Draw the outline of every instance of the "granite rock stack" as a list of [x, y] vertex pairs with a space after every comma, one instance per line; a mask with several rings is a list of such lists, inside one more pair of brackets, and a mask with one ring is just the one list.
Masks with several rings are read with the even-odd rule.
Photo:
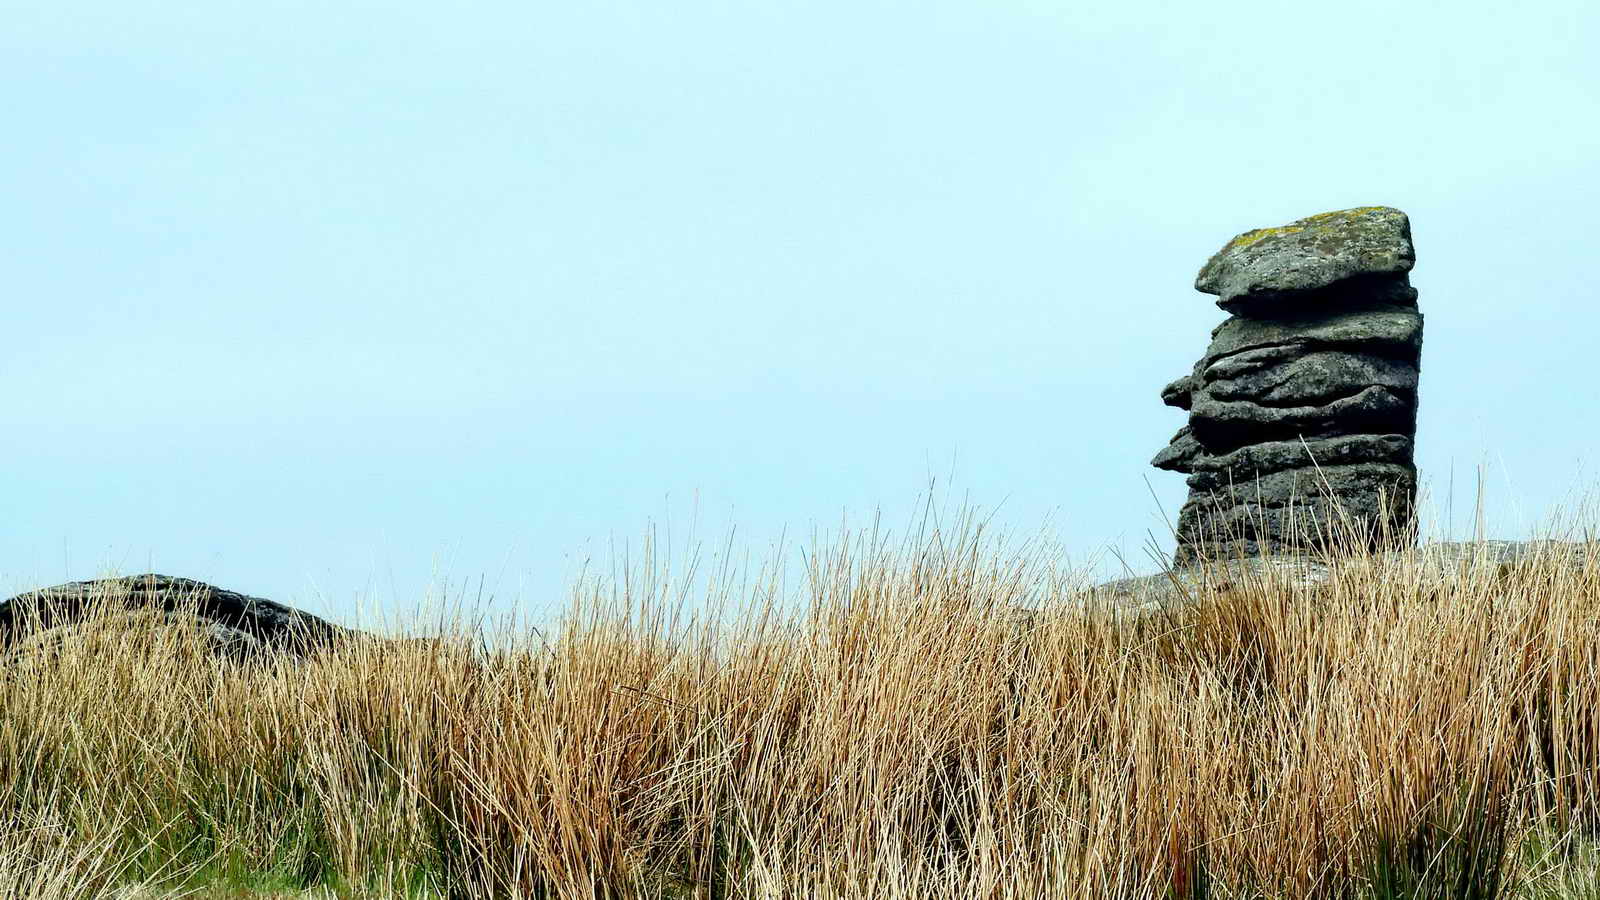
[[1194, 287], [1218, 296], [1217, 305], [1232, 315], [1212, 332], [1210, 345], [1190, 373], [1162, 389], [1163, 402], [1189, 412], [1188, 422], [1151, 464], [1187, 474], [1190, 493], [1178, 520], [1176, 566], [1214, 559], [1301, 552], [1320, 548], [1329, 537], [1360, 538], [1375, 548], [1409, 545], [1415, 541], [1414, 508], [1417, 478], [1413, 455], [1423, 320], [1408, 275], [1415, 261], [1407, 215], [1389, 207], [1364, 207], [1311, 216], [1284, 226], [1251, 230], [1232, 239], [1202, 267]]

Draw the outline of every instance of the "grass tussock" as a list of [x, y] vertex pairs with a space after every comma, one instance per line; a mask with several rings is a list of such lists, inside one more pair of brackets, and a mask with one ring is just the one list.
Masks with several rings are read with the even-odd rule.
[[1338, 561], [1328, 583], [1306, 588], [1267, 572], [1206, 591], [1183, 609], [1121, 624], [1080, 604], [1048, 554], [1006, 551], [965, 515], [948, 527], [928, 523], [896, 545], [872, 531], [808, 553], [805, 603], [786, 609], [771, 578], [742, 585], [726, 572], [672, 578], [658, 559], [578, 589], [556, 634], [489, 648], [465, 631], [413, 642], [356, 641], [301, 664], [264, 667], [209, 657], [200, 630], [106, 621], [11, 669], [0, 691], [0, 896], [191, 896], [871, 898], [1421, 898], [1600, 896], [1600, 550], [1506, 567], [1477, 566], [1441, 583], [1414, 560], [1359, 555]]

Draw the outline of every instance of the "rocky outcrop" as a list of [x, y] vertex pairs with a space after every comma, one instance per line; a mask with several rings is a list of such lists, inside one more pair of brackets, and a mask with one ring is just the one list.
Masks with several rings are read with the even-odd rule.
[[1207, 262], [1197, 277], [1195, 289], [1218, 296], [1217, 305], [1233, 315], [1213, 331], [1211, 343], [1191, 372], [1161, 389], [1163, 403], [1188, 411], [1188, 422], [1152, 461], [1156, 467], [1186, 473], [1190, 493], [1178, 519], [1175, 564], [1315, 549], [1338, 521], [1376, 546], [1405, 546], [1415, 541], [1413, 510], [1417, 481], [1413, 456], [1423, 319], [1407, 275], [1415, 260], [1407, 216], [1396, 208], [1366, 207], [1316, 215], [1279, 227], [1252, 230], [1234, 238]]
[[[1080, 592], [1075, 599], [1084, 608], [1105, 611], [1114, 622], [1134, 621], [1164, 613], [1179, 612], [1194, 606], [1208, 591], [1214, 594], [1249, 583], [1279, 585], [1289, 589], [1312, 589], [1333, 580], [1337, 561], [1306, 554], [1269, 559], [1245, 558], [1102, 583]], [[1528, 540], [1524, 541], [1496, 540], [1430, 543], [1400, 551], [1391, 551], [1357, 559], [1358, 564], [1393, 568], [1405, 573], [1408, 585], [1435, 588], [1492, 577], [1510, 566], [1523, 565], [1546, 571], [1564, 567], [1581, 571], [1600, 563], [1600, 541]]]
[[91, 616], [102, 622], [152, 612], [169, 624], [197, 618], [211, 652], [233, 659], [299, 658], [343, 638], [363, 634], [271, 600], [243, 595], [194, 580], [153, 574], [68, 583], [20, 594], [0, 603], [0, 662], [34, 658], [56, 646]]

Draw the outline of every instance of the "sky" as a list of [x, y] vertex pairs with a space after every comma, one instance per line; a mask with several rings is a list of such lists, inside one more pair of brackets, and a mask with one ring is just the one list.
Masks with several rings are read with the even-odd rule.
[[1410, 214], [1425, 327], [1416, 461], [1443, 528], [1469, 538], [1481, 479], [1487, 537], [1521, 538], [1592, 489], [1599, 437], [1594, 202], [1600, 191], [1600, 6], [1584, 0], [1312, 4], [880, 0], [598, 0], [594, 2], [0, 2], [0, 80], [8, 137], [0, 146], [0, 264], [7, 349], [0, 356], [0, 428], [5, 434], [0, 594], [113, 573], [162, 572], [288, 603], [348, 624], [412, 615], [439, 592], [539, 621], [559, 611], [579, 576], [637, 556], [647, 533], [668, 553], [796, 565], [809, 542], [873, 524], [904, 530], [925, 500], [982, 510], [997, 530], [1047, 537], [1095, 576], [1154, 572], [1186, 493], [1182, 476], [1148, 466], [1185, 418], [1159, 401], [1160, 387], [1188, 370], [1225, 314], [1191, 286], [1202, 263], [1236, 233], [1333, 209], [1388, 204]]

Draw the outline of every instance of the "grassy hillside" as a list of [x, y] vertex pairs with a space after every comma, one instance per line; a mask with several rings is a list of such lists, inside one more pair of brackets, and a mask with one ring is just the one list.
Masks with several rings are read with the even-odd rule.
[[[983, 898], [1094, 897], [1600, 897], [1600, 547], [1581, 560], [1478, 567], [1440, 586], [1401, 559], [1345, 558], [1329, 583], [1312, 589], [1259, 580], [1203, 592], [1186, 610], [1123, 625], [1077, 606], [1054, 559], [1000, 548], [967, 516], [892, 545], [870, 534], [811, 550], [804, 608], [783, 611], [771, 584], [738, 587], [726, 574], [670, 580], [649, 564], [613, 584], [578, 588], [559, 632], [489, 649], [465, 633], [425, 642], [351, 644], [304, 665], [262, 670], [207, 658], [200, 633], [156, 626], [95, 628], [15, 669], [0, 689], [0, 896], [33, 897], [405, 896]], [[1031, 621], [1011, 612], [1022, 601], [1043, 606]]]

